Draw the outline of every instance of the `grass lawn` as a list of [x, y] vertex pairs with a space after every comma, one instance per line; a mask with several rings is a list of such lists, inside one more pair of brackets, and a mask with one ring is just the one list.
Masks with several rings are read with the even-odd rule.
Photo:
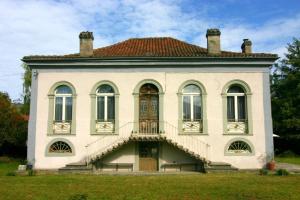
[[275, 161], [283, 163], [297, 164], [300, 165], [300, 157], [277, 157], [276, 156]]
[[265, 176], [261, 176], [256, 173], [224, 173], [204, 174], [182, 175], [131, 176], [93, 175], [57, 175], [15, 176], [6, 176], [7, 172], [17, 169], [18, 162], [14, 161], [0, 161], [0, 200], [10, 199], [15, 200], [46, 200], [51, 199], [60, 200], [68, 200], [72, 195], [81, 194], [87, 194], [89, 200], [114, 199], [168, 199], [172, 200], [187, 199], [185, 200], [196, 199], [213, 200], [217, 199], [224, 200], [233, 200], [237, 199], [248, 200], [266, 199], [271, 200], [279, 200], [300, 199], [300, 195], [299, 191], [300, 185], [300, 175], [291, 175], [284, 177], [280, 177], [271, 175]]

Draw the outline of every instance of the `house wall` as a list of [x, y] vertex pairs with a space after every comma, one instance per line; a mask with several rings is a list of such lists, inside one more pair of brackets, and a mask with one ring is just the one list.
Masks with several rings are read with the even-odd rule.
[[[132, 130], [130, 122], [134, 122], [134, 98], [133, 93], [134, 89], [139, 82], [148, 79], [157, 81], [162, 87], [164, 94], [163, 111], [162, 115], [164, 120], [176, 127], [178, 126], [178, 89], [182, 83], [188, 80], [196, 80], [202, 83], [206, 90], [207, 94], [207, 112], [207, 134], [193, 136], [210, 145], [209, 160], [219, 162], [227, 162], [238, 168], [261, 168], [265, 163], [266, 155], [273, 153], [272, 128], [270, 106], [269, 81], [269, 73], [268, 68], [207, 67], [195, 68], [184, 67], [178, 68], [137, 68], [125, 69], [121, 68], [111, 69], [96, 68], [92, 69], [72, 69], [71, 67], [67, 69], [38, 69], [38, 75], [36, 79], [33, 79], [33, 89], [32, 93], [33, 97], [37, 101], [32, 101], [29, 131], [29, 143], [28, 157], [29, 161], [33, 163], [35, 168], [42, 169], [50, 169], [62, 167], [67, 163], [74, 162], [84, 159], [89, 150], [85, 146], [97, 140], [100, 141], [103, 136], [90, 134], [91, 90], [97, 82], [104, 80], [108, 80], [114, 83], [118, 87], [119, 93], [119, 114], [118, 118], [120, 127], [126, 125], [127, 130]], [[251, 97], [252, 111], [253, 133], [248, 135], [224, 135], [223, 120], [222, 89], [226, 83], [236, 79], [242, 80], [248, 84], [252, 93]], [[67, 81], [75, 87], [76, 93], [76, 135], [47, 135], [49, 105], [48, 91], [56, 83], [61, 81]], [[53, 139], [63, 138], [72, 143], [75, 148], [75, 155], [67, 157], [50, 157], [46, 155], [46, 147]], [[245, 139], [254, 146], [254, 155], [248, 156], [229, 156], [224, 154], [224, 150], [227, 143], [235, 138], [241, 138]], [[120, 129], [118, 137], [128, 134]], [[190, 136], [177, 136], [182, 138]], [[97, 146], [92, 147], [97, 149]]]

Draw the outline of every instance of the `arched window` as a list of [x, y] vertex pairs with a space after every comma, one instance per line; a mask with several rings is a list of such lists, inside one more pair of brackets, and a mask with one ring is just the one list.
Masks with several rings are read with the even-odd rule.
[[65, 142], [61, 141], [56, 141], [58, 142], [54, 142], [49, 148], [49, 153], [70, 153], [71, 155], [72, 151], [72, 150], [70, 146]]
[[58, 157], [65, 156], [71, 156], [75, 155], [75, 149], [73, 145], [68, 140], [61, 138], [57, 138], [52, 141], [47, 145], [45, 153], [46, 156], [60, 156]]
[[69, 87], [65, 85], [60, 85], [62, 86], [58, 86], [55, 91], [55, 113], [54, 118], [55, 122], [70, 122], [72, 119], [72, 108], [73, 104], [72, 99], [72, 91]]
[[226, 150], [226, 153], [229, 154], [242, 154], [240, 155], [247, 154], [252, 154], [253, 152], [253, 151], [248, 143], [244, 142], [246, 141], [236, 140], [238, 141], [235, 141], [231, 143], [230, 144]]
[[96, 92], [96, 132], [101, 133], [110, 133], [114, 132], [115, 124], [115, 92], [113, 88], [113, 87], [108, 84], [103, 84], [98, 87], [98, 88]]
[[75, 118], [76, 114], [76, 91], [73, 85], [66, 81], [60, 81], [53, 84], [48, 93], [49, 102], [48, 119], [48, 125], [47, 132], [49, 135], [56, 134], [76, 134], [76, 122]]
[[247, 118], [246, 109], [246, 98], [244, 89], [241, 86], [237, 85], [234, 85], [230, 86], [227, 92], [227, 121], [230, 122], [246, 122]]
[[183, 131], [186, 132], [201, 132], [202, 130], [202, 107], [201, 90], [197, 85], [193, 84], [189, 84], [184, 87], [182, 91], [182, 110], [183, 116], [182, 114], [183, 120]]
[[251, 106], [251, 98], [252, 94], [249, 85], [245, 81], [241, 80], [231, 80], [223, 87], [222, 92], [223, 108], [224, 130], [224, 134], [252, 134], [252, 127]]
[[98, 88], [96, 93], [97, 97], [97, 106], [96, 104], [97, 110], [97, 120], [103, 122], [110, 121], [108, 122], [113, 122], [115, 118], [115, 102], [114, 91], [112, 87], [109, 85], [106, 84], [102, 85]]

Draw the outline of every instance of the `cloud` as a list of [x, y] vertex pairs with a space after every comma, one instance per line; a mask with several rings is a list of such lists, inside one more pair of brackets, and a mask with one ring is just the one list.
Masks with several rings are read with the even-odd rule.
[[[300, 15], [296, 15], [292, 18], [283, 16], [257, 23], [245, 19], [227, 18], [222, 19], [214, 17], [214, 13], [227, 12], [219, 8], [219, 3], [207, 3], [203, 1], [181, 0], [66, 0], [13, 0], [0, 0], [0, 35], [0, 53], [1, 57], [0, 68], [0, 91], [8, 91], [14, 99], [20, 97], [22, 89], [22, 71], [20, 59], [25, 55], [42, 54], [57, 54], [76, 53], [79, 49], [78, 35], [80, 31], [87, 30], [93, 31], [95, 37], [94, 46], [99, 47], [117, 42], [132, 37], [170, 36], [206, 47], [205, 33], [207, 28], [216, 27], [221, 28], [222, 49], [240, 51], [240, 46], [243, 38], [250, 38], [253, 43], [253, 49], [257, 51], [278, 53], [284, 55], [286, 43], [291, 41], [292, 36], [299, 36], [300, 24]], [[232, 6], [235, 0], [226, 0]]]

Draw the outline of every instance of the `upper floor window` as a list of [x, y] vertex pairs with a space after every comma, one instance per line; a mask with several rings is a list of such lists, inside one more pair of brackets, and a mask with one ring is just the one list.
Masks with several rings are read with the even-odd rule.
[[98, 88], [96, 93], [97, 99], [96, 109], [97, 111], [97, 121], [102, 122], [114, 122], [115, 116], [115, 97], [114, 90], [111, 86], [107, 84], [103, 84]]
[[228, 89], [227, 94], [227, 118], [228, 122], [245, 122], [246, 120], [246, 101], [244, 89], [238, 85], [233, 85]]
[[182, 91], [182, 102], [183, 116], [182, 114], [183, 120], [183, 131], [186, 132], [201, 132], [202, 130], [202, 105], [201, 94], [201, 90], [197, 85], [193, 84], [188, 84], [190, 85], [185, 86]]
[[72, 109], [73, 103], [72, 98], [72, 91], [69, 87], [65, 85], [60, 85], [62, 86], [58, 86], [55, 91], [55, 114], [54, 121], [57, 122], [70, 122], [72, 119]]

